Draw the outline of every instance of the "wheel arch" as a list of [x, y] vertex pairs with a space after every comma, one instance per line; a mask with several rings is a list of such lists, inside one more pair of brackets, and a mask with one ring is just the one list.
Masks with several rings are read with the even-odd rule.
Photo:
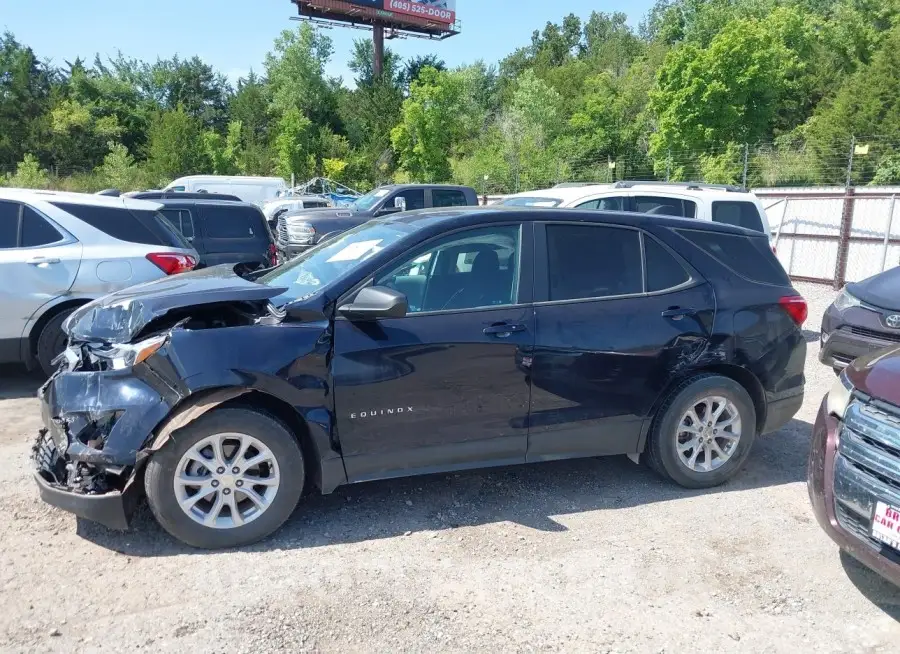
[[653, 406], [650, 414], [646, 420], [642, 430], [638, 449], [638, 453], [645, 452], [650, 429], [659, 410], [674, 390], [688, 379], [702, 374], [716, 374], [729, 378], [743, 387], [750, 396], [753, 403], [756, 415], [756, 430], [758, 436], [765, 424], [767, 415], [767, 405], [765, 392], [761, 383], [754, 374], [745, 368], [730, 364], [710, 364], [689, 371], [672, 379], [660, 394]]
[[157, 450], [164, 446], [171, 434], [191, 424], [207, 413], [219, 408], [245, 408], [266, 414], [284, 424], [296, 440], [305, 460], [306, 493], [314, 488], [322, 490], [343, 482], [323, 479], [323, 459], [308, 422], [290, 403], [276, 396], [254, 388], [219, 387], [200, 390], [191, 394], [176, 405], [163, 422], [158, 425], [142, 450], [148, 459]]
[[29, 368], [34, 365], [36, 358], [38, 339], [43, 329], [49, 321], [63, 312], [71, 309], [75, 309], [91, 302], [94, 298], [74, 298], [64, 300], [45, 309], [40, 316], [29, 329], [27, 337], [22, 340], [22, 349], [20, 356]]

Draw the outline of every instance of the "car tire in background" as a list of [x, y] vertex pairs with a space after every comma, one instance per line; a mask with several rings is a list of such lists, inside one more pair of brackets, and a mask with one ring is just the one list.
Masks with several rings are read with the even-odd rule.
[[296, 438], [278, 419], [252, 408], [234, 407], [213, 410], [173, 434], [169, 441], [148, 461], [145, 477], [145, 490], [151, 510], [161, 526], [175, 538], [191, 546], [209, 549], [235, 547], [254, 543], [273, 533], [289, 518], [302, 494], [305, 481], [304, 458]]
[[650, 466], [660, 474], [687, 488], [707, 488], [717, 486], [731, 479], [740, 469], [748, 456], [757, 432], [755, 407], [746, 389], [731, 378], [714, 374], [701, 374], [686, 380], [672, 391], [658, 412], [651, 427], [646, 458]]
[[61, 312], [52, 317], [42, 328], [37, 338], [35, 356], [44, 374], [48, 377], [52, 376], [56, 369], [52, 362], [66, 348], [67, 337], [62, 327], [64, 322], [76, 309], [72, 308]]

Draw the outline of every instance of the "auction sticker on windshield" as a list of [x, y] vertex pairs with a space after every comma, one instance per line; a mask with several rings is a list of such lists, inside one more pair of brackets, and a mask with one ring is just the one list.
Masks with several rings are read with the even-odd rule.
[[356, 261], [374, 254], [381, 250], [379, 245], [384, 239], [378, 239], [353, 243], [344, 248], [327, 260], [327, 263], [343, 262], [348, 261]]
[[873, 538], [897, 550], [900, 550], [900, 509], [892, 507], [882, 502], [877, 502], [874, 515], [872, 521], [872, 534]]

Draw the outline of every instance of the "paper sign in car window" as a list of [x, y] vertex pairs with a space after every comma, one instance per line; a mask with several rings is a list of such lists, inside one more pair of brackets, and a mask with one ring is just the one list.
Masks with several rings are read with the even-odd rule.
[[314, 274], [307, 270], [303, 269], [299, 274], [295, 284], [299, 285], [308, 286], [319, 286], [321, 282]]
[[378, 239], [353, 243], [344, 248], [327, 260], [327, 263], [354, 261], [360, 260], [377, 252], [381, 249], [379, 246], [383, 239]]

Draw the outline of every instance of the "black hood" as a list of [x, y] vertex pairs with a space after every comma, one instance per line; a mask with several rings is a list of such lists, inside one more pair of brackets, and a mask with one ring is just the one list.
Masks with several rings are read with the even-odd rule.
[[847, 291], [862, 302], [878, 308], [894, 311], [900, 311], [900, 268], [895, 267], [880, 274], [856, 283], [847, 284]]
[[177, 308], [224, 302], [261, 301], [270, 299], [285, 292], [286, 288], [268, 286], [243, 279], [234, 273], [232, 265], [224, 265], [166, 277], [155, 281], [130, 287], [103, 297], [80, 308], [69, 317], [64, 326], [66, 332], [73, 340], [100, 341], [110, 343], [127, 343], [140, 333], [151, 321]]
[[364, 216], [371, 215], [371, 212], [363, 212], [355, 211], [349, 208], [321, 208], [317, 209], [307, 209], [295, 212], [288, 213], [283, 219], [287, 222], [302, 222], [308, 220], [315, 220], [331, 218], [352, 218], [358, 216]]

